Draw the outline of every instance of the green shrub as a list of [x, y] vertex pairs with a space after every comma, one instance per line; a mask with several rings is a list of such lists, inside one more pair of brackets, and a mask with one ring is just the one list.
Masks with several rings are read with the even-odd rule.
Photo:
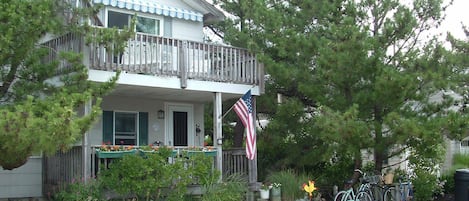
[[267, 180], [272, 183], [279, 183], [282, 185], [281, 188], [281, 192], [282, 200], [285, 201], [291, 201], [296, 200], [302, 198], [304, 198], [305, 194], [305, 191], [303, 191], [302, 186], [303, 184], [309, 182], [307, 181], [313, 179], [307, 175], [303, 174], [299, 174], [292, 170], [283, 170], [283, 171], [271, 173], [271, 174], [267, 176]]
[[55, 194], [52, 200], [57, 201], [99, 201], [103, 200], [101, 196], [101, 187], [99, 181], [95, 180], [96, 179], [92, 179], [86, 182], [85, 184], [82, 180], [77, 180], [72, 182], [71, 184], [67, 185], [65, 189]]
[[205, 185], [204, 184], [205, 192], [202, 196], [202, 201], [234, 201], [245, 200], [245, 196], [248, 189], [247, 186], [247, 182], [245, 178], [240, 175], [236, 174], [230, 176], [220, 183], [217, 182], [217, 180], [214, 180], [213, 181]]
[[412, 180], [414, 192], [414, 200], [417, 201], [424, 201], [433, 200], [433, 196], [438, 193], [441, 189], [438, 189], [438, 181], [437, 177], [433, 174], [429, 172], [422, 169], [416, 169], [414, 170], [415, 174], [415, 178]]
[[131, 197], [144, 198], [147, 200], [158, 200], [163, 198], [167, 201], [176, 201], [183, 200], [189, 184], [204, 184], [219, 177], [219, 173], [212, 168], [213, 161], [212, 157], [207, 157], [203, 154], [191, 156], [177, 157], [170, 163], [167, 158], [172, 154], [163, 150], [159, 150], [159, 152], [147, 154], [143, 157], [136, 155], [126, 155], [121, 159], [110, 164], [109, 169], [101, 171], [100, 179], [102, 180], [104, 186], [117, 193], [122, 197]]
[[448, 171], [448, 172], [441, 176], [440, 181], [441, 182], [443, 183], [443, 192], [446, 194], [453, 194], [455, 190], [455, 186], [454, 175], [455, 171]]
[[465, 154], [454, 154], [453, 161], [453, 165], [456, 166], [460, 167], [461, 168], [469, 168], [469, 155]]
[[443, 185], [443, 192], [446, 194], [453, 194], [455, 190], [455, 186], [454, 175], [457, 169], [469, 168], [469, 155], [465, 154], [454, 154], [453, 157], [453, 163], [451, 169], [446, 172], [441, 176], [440, 181]]

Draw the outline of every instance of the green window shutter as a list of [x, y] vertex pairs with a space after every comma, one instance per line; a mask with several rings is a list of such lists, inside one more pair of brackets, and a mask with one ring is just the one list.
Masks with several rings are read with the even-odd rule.
[[148, 112], [139, 112], [139, 146], [148, 145]]
[[103, 134], [103, 143], [108, 143], [113, 144], [113, 134], [114, 120], [113, 111], [103, 111], [102, 117], [104, 118], [102, 120], [103, 124], [103, 128], [102, 126]]

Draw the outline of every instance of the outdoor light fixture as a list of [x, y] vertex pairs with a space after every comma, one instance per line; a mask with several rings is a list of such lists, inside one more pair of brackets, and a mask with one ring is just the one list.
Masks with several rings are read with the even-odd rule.
[[196, 124], [196, 129], [195, 129], [197, 137], [199, 135], [201, 131], [200, 126], [199, 124]]
[[224, 144], [223, 143], [223, 139], [222, 138], [218, 138], [217, 140], [217, 144], [220, 145]]
[[157, 114], [157, 118], [160, 119], [164, 119], [165, 115], [164, 111], [160, 109], [161, 110], [158, 110]]

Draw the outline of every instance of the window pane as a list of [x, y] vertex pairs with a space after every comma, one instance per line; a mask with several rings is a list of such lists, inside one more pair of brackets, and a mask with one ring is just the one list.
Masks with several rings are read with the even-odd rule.
[[117, 145], [136, 145], [137, 141], [137, 114], [135, 113], [126, 113], [116, 112], [115, 115], [115, 142], [113, 142]]
[[122, 29], [129, 26], [129, 16], [130, 15], [126, 14], [112, 11], [108, 11], [108, 26], [109, 28], [114, 27], [118, 27], [116, 28]]
[[136, 132], [136, 114], [130, 113], [120, 113], [116, 112], [115, 115], [116, 122], [115, 123], [115, 132]]
[[148, 33], [149, 34], [159, 35], [159, 20], [157, 20], [149, 18], [141, 17], [137, 17], [136, 30], [136, 32]]

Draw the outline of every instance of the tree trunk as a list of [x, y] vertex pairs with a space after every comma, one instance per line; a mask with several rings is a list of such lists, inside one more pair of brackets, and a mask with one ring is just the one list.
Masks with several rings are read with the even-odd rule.
[[237, 118], [235, 127], [234, 128], [234, 134], [233, 143], [234, 147], [238, 148], [239, 147], [243, 147], [243, 142], [244, 126], [239, 118]]
[[[362, 168], [362, 163], [361, 154], [362, 153], [358, 152], [355, 157], [354, 164], [354, 170], [358, 169], [362, 171], [364, 171], [360, 168]], [[361, 176], [359, 172], [356, 171], [355, 170], [352, 176], [352, 178], [353, 184], [357, 183], [360, 176]]]

